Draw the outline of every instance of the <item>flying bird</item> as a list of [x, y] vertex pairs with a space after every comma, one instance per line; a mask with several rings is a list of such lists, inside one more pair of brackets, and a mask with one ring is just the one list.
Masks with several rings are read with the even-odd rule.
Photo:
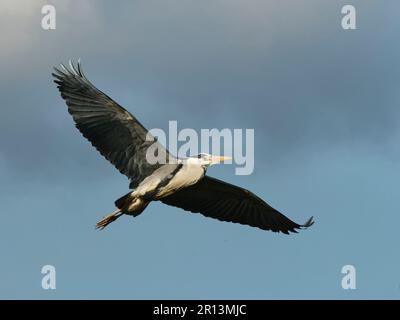
[[[294, 222], [248, 190], [211, 177], [206, 174], [207, 169], [212, 165], [223, 162], [228, 157], [202, 154], [184, 159], [180, 159], [170, 154], [133, 115], [96, 87], [85, 77], [79, 59], [76, 67], [70, 60], [68, 68], [61, 64], [52, 74], [59, 90], [68, 107], [68, 111], [72, 116], [76, 126], [85, 138], [109, 161], [123, 174], [130, 178], [129, 192], [115, 201], [116, 210], [98, 222], [95, 228], [102, 229], [123, 215], [139, 216], [151, 202], [157, 201], [222, 221], [238, 223], [266, 230], [288, 234], [310, 226], [314, 223], [312, 216], [308, 221], [301, 225]], [[157, 149], [157, 156], [165, 156], [166, 163], [149, 161], [147, 152], [150, 147]]]

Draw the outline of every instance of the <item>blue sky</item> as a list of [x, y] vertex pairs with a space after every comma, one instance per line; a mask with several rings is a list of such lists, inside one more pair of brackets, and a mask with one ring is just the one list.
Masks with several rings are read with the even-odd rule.
[[[0, 92], [2, 100], [0, 123], [0, 201], [1, 205], [0, 242], [0, 298], [81, 299], [209, 298], [214, 299], [321, 299], [400, 298], [399, 211], [398, 184], [400, 180], [399, 121], [400, 59], [398, 1], [350, 1], [357, 9], [357, 30], [346, 31], [341, 28], [341, 7], [349, 1], [255, 1], [121, 1], [116, 4], [100, 1], [26, 1], [22, 5], [6, 0], [0, 3], [0, 66]], [[128, 181], [93, 149], [76, 129], [51, 79], [51, 70], [54, 65], [79, 57], [91, 81], [135, 115], [149, 128], [167, 128], [169, 120], [177, 120], [180, 127], [196, 128], [255, 128], [255, 172], [249, 176], [234, 176], [234, 166], [218, 166], [210, 169], [209, 174], [250, 189], [297, 222], [305, 221], [311, 214], [317, 220], [313, 227], [296, 235], [287, 236], [212, 220], [157, 203], [152, 204], [138, 218], [123, 217], [101, 233], [94, 229], [95, 221], [114, 209], [113, 201], [128, 191]], [[57, 30], [41, 30], [41, 6], [48, 3], [55, 5], [57, 12]], [[42, 290], [40, 269], [47, 264], [55, 265], [57, 273], [57, 290]], [[355, 265], [357, 272], [357, 290], [341, 289], [341, 267], [348, 264]]]

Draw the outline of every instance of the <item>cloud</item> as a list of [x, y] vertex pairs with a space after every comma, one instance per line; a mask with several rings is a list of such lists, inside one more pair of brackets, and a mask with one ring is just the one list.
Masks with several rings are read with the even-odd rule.
[[[335, 2], [249, 1], [198, 1], [127, 1], [114, 4], [104, 1], [86, 1], [78, 6], [75, 1], [53, 1], [57, 11], [57, 30], [44, 32], [40, 26], [42, 2], [27, 1], [25, 6], [4, 0], [0, 7], [2, 26], [0, 36], [5, 48], [0, 55], [3, 73], [0, 79], [2, 102], [1, 132], [2, 157], [12, 169], [31, 176], [39, 166], [52, 173], [70, 164], [72, 154], [80, 154], [93, 160], [98, 156], [76, 131], [50, 76], [51, 66], [81, 56], [87, 76], [100, 88], [130, 110], [149, 127], [167, 127], [168, 120], [178, 120], [180, 127], [207, 128], [256, 128], [256, 155], [267, 157], [268, 161], [279, 161], [282, 157], [301, 156], [343, 144], [369, 144], [373, 146], [393, 143], [391, 137], [398, 131], [398, 54], [400, 49], [396, 41], [395, 28], [375, 28], [346, 32], [340, 28], [340, 5]], [[372, 26], [377, 17], [366, 14], [362, 26]], [[94, 167], [83, 161], [77, 171], [93, 172]], [[376, 4], [364, 4], [359, 10], [383, 9]], [[379, 23], [400, 24], [396, 21], [388, 19]], [[388, 4], [383, 13], [391, 12]]]
[[[44, 45], [41, 43], [42, 37], [47, 32], [41, 28], [41, 21], [43, 17], [41, 10], [44, 5], [53, 4], [44, 0], [33, 1], [27, 0], [22, 0], [17, 2], [10, 0], [5, 0], [0, 2], [0, 28], [1, 26], [0, 38], [3, 44], [0, 54], [0, 58], [6, 61], [14, 67], [14, 62], [22, 62], [21, 67], [30, 60], [25, 57], [35, 53]], [[89, 31], [92, 22], [96, 20], [96, 9], [95, 2], [90, 0], [82, 2], [78, 6], [76, 1], [67, 0], [65, 1], [54, 1], [53, 3], [56, 9], [56, 21], [59, 22], [57, 32], [61, 39], [67, 36], [65, 31], [69, 31], [69, 36], [75, 36], [79, 34], [79, 30], [74, 29], [74, 24], [86, 22]], [[46, 52], [42, 52], [45, 58], [49, 51]], [[86, 20], [87, 16], [91, 18]], [[65, 28], [66, 24], [69, 28]]]

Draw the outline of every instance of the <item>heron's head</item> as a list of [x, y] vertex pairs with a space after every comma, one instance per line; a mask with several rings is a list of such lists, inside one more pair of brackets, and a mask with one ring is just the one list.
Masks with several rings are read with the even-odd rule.
[[212, 165], [220, 163], [226, 160], [232, 159], [230, 157], [222, 156], [216, 156], [204, 153], [201, 153], [196, 156], [196, 157], [190, 159], [194, 159], [193, 160], [201, 165], [206, 168]]

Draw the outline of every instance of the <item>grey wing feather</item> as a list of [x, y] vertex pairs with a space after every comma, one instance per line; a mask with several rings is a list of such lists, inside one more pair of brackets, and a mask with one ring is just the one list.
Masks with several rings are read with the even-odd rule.
[[260, 198], [249, 191], [239, 187], [211, 177], [206, 176], [197, 183], [187, 188], [181, 190], [160, 200], [164, 203], [195, 213], [200, 213], [208, 217], [214, 218], [219, 220], [243, 224], [275, 232], [281, 232], [287, 234], [290, 232], [297, 232], [296, 229], [306, 228], [310, 226], [314, 223], [312, 217], [302, 225], [297, 224], [269, 205]]
[[152, 145], [158, 152], [158, 157], [172, 162], [176, 160], [164, 147], [155, 140], [135, 117], [108, 96], [96, 88], [86, 77], [83, 73], [79, 60], [76, 68], [70, 61], [70, 69], [61, 64], [60, 69], [55, 68], [54, 78], [62, 97], [65, 101], [78, 129], [106, 159], [110, 161], [121, 173], [129, 177], [131, 181], [130, 187], [134, 188], [147, 176], [160, 167], [159, 163], [149, 163], [146, 159], [147, 148]]

